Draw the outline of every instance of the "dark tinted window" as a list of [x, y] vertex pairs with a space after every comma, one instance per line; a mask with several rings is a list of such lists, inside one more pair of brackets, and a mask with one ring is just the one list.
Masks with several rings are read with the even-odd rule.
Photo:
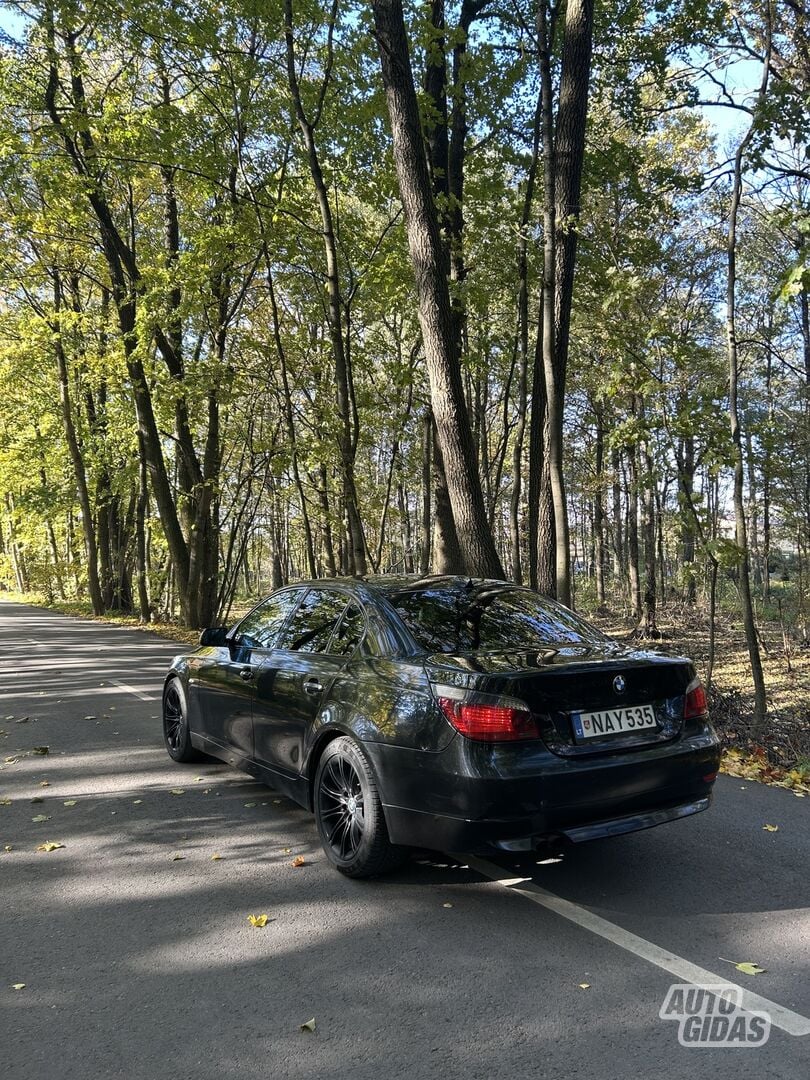
[[362, 610], [355, 602], [351, 601], [346, 608], [330, 645], [330, 652], [339, 655], [349, 655], [353, 653], [359, 644], [365, 629], [365, 618]]
[[392, 594], [388, 597], [419, 645], [430, 651], [447, 652], [511, 648], [540, 649], [552, 644], [605, 641], [601, 633], [567, 609], [528, 590], [493, 588], [476, 588], [468, 591], [438, 588]]
[[301, 595], [301, 590], [293, 590], [269, 597], [239, 624], [236, 634], [236, 640], [239, 645], [256, 648], [273, 648], [280, 630]]
[[306, 652], [325, 652], [337, 623], [346, 605], [346, 597], [339, 593], [312, 588], [307, 594], [288, 625], [278, 643], [277, 648]]

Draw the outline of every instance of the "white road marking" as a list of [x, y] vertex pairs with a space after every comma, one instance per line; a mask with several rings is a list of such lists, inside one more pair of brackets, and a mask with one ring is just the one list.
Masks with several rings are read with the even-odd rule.
[[545, 890], [528, 878], [510, 878], [505, 876], [501, 868], [487, 860], [459, 855], [459, 859], [484, 876], [582, 927], [656, 966], [697, 987], [710, 989], [720, 983], [735, 987], [740, 993], [740, 1007], [749, 1012], [767, 1012], [773, 1025], [793, 1036], [810, 1036], [810, 1019], [692, 963], [638, 936], [574, 903]]
[[132, 694], [141, 700], [148, 701], [154, 701], [159, 699], [152, 695], [145, 694], [136, 688], [128, 684], [118, 680], [113, 679], [109, 681], [114, 685]]
[[48, 690], [0, 691], [0, 701], [4, 702], [13, 699], [23, 698], [33, 701], [41, 699], [58, 697], [60, 701], [68, 698], [91, 697], [103, 695], [118, 695], [122, 689], [134, 694], [142, 700], [147, 701], [157, 701], [158, 697], [145, 694], [131, 686], [111, 680], [111, 686], [96, 686], [79, 689], [65, 690], [56, 689]]

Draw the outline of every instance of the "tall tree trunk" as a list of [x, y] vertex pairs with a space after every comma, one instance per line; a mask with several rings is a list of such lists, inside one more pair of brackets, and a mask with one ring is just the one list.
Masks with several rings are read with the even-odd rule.
[[532, 589], [540, 589], [538, 569], [541, 551], [540, 531], [541, 497], [543, 490], [543, 475], [545, 467], [545, 386], [542, 357], [543, 327], [542, 305], [541, 303], [534, 352], [530, 401], [527, 494], [528, 569], [529, 583]]
[[366, 574], [366, 545], [358, 501], [355, 472], [355, 441], [352, 435], [352, 403], [353, 389], [350, 383], [350, 370], [343, 333], [343, 311], [337, 241], [331, 204], [315, 139], [315, 135], [331, 73], [333, 54], [333, 34], [337, 13], [337, 0], [332, 1], [327, 30], [327, 41], [323, 82], [316, 111], [312, 119], [307, 115], [301, 95], [296, 63], [292, 0], [284, 0], [286, 56], [288, 81], [298, 124], [301, 131], [321, 220], [326, 264], [326, 283], [328, 298], [328, 322], [335, 371], [336, 399], [340, 421], [339, 444], [351, 561], [351, 573], [361, 576]]
[[461, 574], [465, 572], [465, 565], [457, 535], [442, 454], [435, 427], [433, 424], [432, 438], [433, 497], [435, 510], [435, 516], [432, 543], [432, 567], [435, 574]]
[[465, 571], [478, 577], [503, 578], [503, 570], [486, 514], [480, 479], [475, 464], [475, 451], [464, 397], [442, 246], [427, 165], [402, 9], [401, 0], [373, 0], [372, 5], [393, 139], [394, 160], [405, 213], [409, 249], [415, 274], [421, 328], [431, 389], [432, 407], [448, 485], [448, 492]]
[[695, 438], [691, 433], [684, 436], [677, 455], [681, 488], [679, 502], [688, 504], [686, 509], [682, 507], [681, 536], [681, 548], [682, 570], [684, 578], [684, 598], [688, 604], [694, 604], [696, 599], [695, 546], [695, 535], [694, 516], [692, 512], [695, 468]]
[[625, 552], [623, 522], [621, 478], [621, 453], [618, 448], [614, 448], [611, 453], [612, 489], [612, 545], [614, 590], [617, 586], [621, 595], [626, 595], [627, 591], [625, 572]]
[[557, 115], [554, 125], [551, 68], [554, 31], [553, 20], [558, 9], [541, 0], [538, 9], [538, 39], [542, 110], [544, 171], [544, 268], [543, 272], [544, 368], [547, 394], [548, 426], [547, 454], [555, 525], [555, 573], [557, 598], [566, 605], [571, 603], [570, 545], [563, 458], [563, 417], [583, 162], [592, 46], [593, 0], [569, 0], [566, 6]]
[[[520, 513], [523, 490], [523, 455], [528, 405], [529, 345], [529, 298], [528, 237], [539, 156], [542, 98], [538, 96], [532, 131], [532, 155], [526, 179], [519, 230], [517, 253], [517, 273], [518, 285], [517, 302], [519, 367], [517, 393], [518, 416], [514, 435], [512, 459], [513, 482], [510, 503], [510, 530], [513, 580], [521, 585], [524, 577], [521, 555]], [[529, 558], [529, 577], [532, 587], [536, 587], [536, 554]], [[530, 548], [534, 545], [536, 533], [529, 527]], [[529, 453], [531, 471], [532, 449]], [[529, 496], [531, 506], [532, 492]]]
[[419, 572], [423, 575], [427, 574], [430, 568], [432, 528], [431, 521], [431, 489], [432, 467], [432, 437], [433, 425], [431, 412], [427, 408], [422, 417], [421, 511]]
[[88, 590], [94, 614], [103, 614], [105, 607], [99, 579], [98, 552], [94, 515], [89, 493], [84, 455], [76, 432], [72, 407], [67, 363], [62, 334], [62, 315], [63, 297], [61, 280], [58, 271], [53, 272], [54, 320], [53, 337], [59, 383], [63, 427], [73, 469], [75, 483], [82, 515], [82, 525], [87, 565]]
[[[754, 705], [753, 730], [755, 737], [761, 737], [765, 727], [767, 707], [765, 686], [750, 587], [748, 543], [744, 499], [744, 466], [739, 415], [738, 394], [739, 364], [736, 325], [736, 270], [738, 213], [742, 195], [742, 171], [743, 157], [753, 133], [753, 123], [739, 144], [734, 159], [732, 191], [727, 237], [726, 331], [729, 374], [729, 418], [734, 460], [733, 500], [735, 519], [735, 539], [739, 554], [739, 586], [743, 621], [754, 687]], [[764, 96], [768, 79], [768, 61], [766, 61], [760, 95], [760, 104]]]
[[639, 533], [638, 527], [639, 511], [638, 444], [627, 448], [626, 457], [628, 482], [627, 529], [626, 528], [629, 589], [633, 618], [640, 621], [642, 614], [640, 574]]
[[22, 547], [17, 541], [16, 532], [16, 514], [14, 500], [12, 494], [7, 492], [5, 496], [6, 509], [8, 514], [9, 530], [8, 547], [10, 551], [15, 578], [16, 587], [18, 592], [23, 593], [29, 591], [30, 585], [26, 562]]
[[604, 608], [606, 600], [604, 572], [605, 566], [604, 522], [604, 408], [602, 402], [597, 402], [594, 407], [596, 422], [595, 465], [595, 483], [593, 521], [594, 545], [594, 568], [597, 604], [599, 608]]
[[643, 602], [644, 636], [654, 638], [659, 636], [656, 619], [657, 599], [657, 563], [656, 542], [655, 483], [652, 460], [646, 441], [643, 448], [644, 482], [642, 488], [642, 513], [644, 556], [644, 583]]
[[138, 432], [138, 487], [136, 509], [136, 580], [138, 598], [139, 616], [142, 622], [151, 622], [151, 608], [148, 585], [148, 548], [146, 524], [146, 518], [148, 510], [148, 497], [147, 466], [142, 434]]

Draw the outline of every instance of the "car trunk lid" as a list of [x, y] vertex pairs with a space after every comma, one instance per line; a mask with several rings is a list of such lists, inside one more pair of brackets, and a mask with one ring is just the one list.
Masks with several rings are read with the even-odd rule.
[[[508, 650], [451, 654], [436, 653], [427, 658], [426, 669], [432, 685], [448, 685], [492, 695], [499, 694], [523, 701], [538, 721], [543, 740], [551, 751], [565, 757], [612, 752], [650, 745], [676, 737], [682, 729], [685, 691], [695, 674], [691, 661], [641, 650], [630, 649], [613, 642], [595, 644], [550, 646], [538, 652]], [[617, 710], [646, 705], [654, 708], [656, 727], [626, 732], [609, 732], [592, 738], [577, 739], [571, 718], [576, 714]]]

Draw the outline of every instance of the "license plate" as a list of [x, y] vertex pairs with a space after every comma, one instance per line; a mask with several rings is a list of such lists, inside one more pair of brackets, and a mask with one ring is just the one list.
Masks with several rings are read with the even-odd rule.
[[641, 705], [637, 706], [591, 712], [573, 713], [572, 718], [575, 737], [577, 741], [654, 728], [657, 724], [653, 705]]

